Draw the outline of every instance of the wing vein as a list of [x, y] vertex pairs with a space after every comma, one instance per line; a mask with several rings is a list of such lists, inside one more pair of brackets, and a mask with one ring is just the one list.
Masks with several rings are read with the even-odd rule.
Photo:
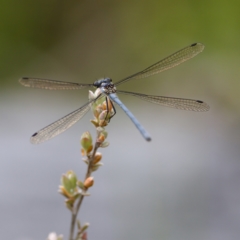
[[123, 91], [117, 91], [117, 93], [134, 96], [146, 101], [160, 105], [177, 109], [192, 111], [201, 112], [207, 111], [210, 109], [209, 105], [204, 102], [200, 100], [189, 99], [181, 98], [167, 97], [163, 96], [149, 95], [139, 93]]
[[33, 134], [30, 140], [32, 144], [38, 144], [50, 139], [56, 136], [65, 131], [73, 125], [83, 117], [89, 110], [93, 101], [89, 102], [88, 102], [80, 108], [72, 112], [56, 121], [49, 125], [45, 127], [39, 131]]
[[36, 78], [32, 78], [24, 77], [20, 79], [19, 80], [19, 81], [23, 86], [28, 87], [44, 89], [51, 90], [70, 90], [81, 89], [86, 87], [90, 87], [93, 85], [91, 84], [87, 84], [75, 83], [59, 81], [55, 80], [44, 79]]
[[152, 65], [145, 69], [130, 76], [119, 81], [115, 84], [116, 86], [132, 79], [138, 79], [147, 77], [161, 72], [174, 67], [192, 58], [204, 50], [204, 45], [200, 43], [195, 43], [178, 51], [167, 57]]

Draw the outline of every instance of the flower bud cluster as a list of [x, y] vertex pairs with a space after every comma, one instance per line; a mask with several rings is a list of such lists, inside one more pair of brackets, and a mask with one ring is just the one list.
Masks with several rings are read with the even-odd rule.
[[[73, 209], [76, 199], [81, 195], [88, 196], [89, 194], [86, 190], [94, 185], [94, 178], [90, 176], [86, 178], [83, 182], [77, 179], [76, 174], [72, 171], [68, 171], [67, 173], [62, 175], [61, 180], [61, 184], [59, 187], [59, 192], [66, 198], [65, 202], [67, 207], [71, 210]], [[82, 147], [81, 151], [83, 156], [83, 160], [89, 167], [90, 172], [96, 171], [99, 167], [103, 165], [101, 162], [102, 157], [101, 153], [97, 151], [93, 151], [93, 143], [91, 134], [88, 131], [82, 134], [80, 142]], [[107, 132], [101, 127], [97, 127], [97, 137], [96, 144], [100, 147], [106, 147], [110, 144], [104, 140], [107, 138]]]
[[77, 181], [78, 181], [76, 174], [72, 171], [68, 171], [67, 173], [62, 175], [61, 180], [61, 184], [59, 187], [59, 193], [60, 193], [65, 197], [67, 198], [65, 202], [67, 207], [71, 210], [73, 206], [75, 201], [80, 195], [79, 189], [77, 185]]
[[[93, 147], [91, 134], [88, 132], [86, 132], [82, 134], [80, 142], [82, 147], [81, 151], [82, 155], [83, 157], [84, 155], [83, 161], [88, 165], [90, 164], [91, 171], [95, 171], [103, 164], [99, 161], [102, 159], [102, 154], [99, 152], [95, 152], [95, 155], [93, 152]], [[105, 142], [106, 136], [107, 138], [107, 133], [103, 128], [99, 127], [97, 129], [97, 138], [96, 142], [99, 146], [100, 147], [106, 147], [110, 144], [107, 142]], [[94, 154], [94, 156], [91, 155]], [[91, 165], [90, 163], [91, 160]]]
[[[93, 121], [92, 119], [91, 121], [95, 126], [96, 127], [102, 127], [107, 126], [111, 118], [114, 114], [114, 110], [112, 102], [110, 101], [108, 97], [104, 97], [104, 96], [97, 99], [92, 105], [92, 109], [91, 107], [94, 117], [95, 117]], [[89, 98], [90, 100], [94, 99], [101, 94], [101, 90], [99, 89], [97, 89], [94, 94], [92, 91], [89, 91]]]
[[68, 209], [69, 208], [71, 210], [73, 209], [75, 201], [79, 198], [80, 195], [87, 196], [91, 195], [87, 192], [86, 192], [89, 187], [93, 186], [94, 182], [94, 178], [92, 177], [90, 177], [86, 178], [84, 182], [81, 181], [77, 179], [76, 174], [72, 171], [68, 171], [67, 173], [62, 175], [61, 180], [61, 184], [59, 187], [59, 193], [60, 193], [66, 198], [65, 203]]

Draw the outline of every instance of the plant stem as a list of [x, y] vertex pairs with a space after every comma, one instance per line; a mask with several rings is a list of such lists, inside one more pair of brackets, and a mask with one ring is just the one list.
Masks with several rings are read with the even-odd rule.
[[[74, 234], [75, 224], [76, 226], [77, 215], [80, 209], [82, 202], [84, 198], [84, 195], [81, 194], [77, 203], [76, 207], [72, 209], [72, 216], [71, 220], [70, 231], [69, 240], [73, 240]], [[95, 144], [93, 152], [91, 156], [91, 157], [88, 158], [89, 162], [85, 178], [85, 180], [89, 177], [91, 176], [92, 170], [92, 163], [98, 148], [99, 148], [100, 144], [97, 140], [95, 143]], [[88, 189], [84, 190], [87, 191], [87, 190]]]

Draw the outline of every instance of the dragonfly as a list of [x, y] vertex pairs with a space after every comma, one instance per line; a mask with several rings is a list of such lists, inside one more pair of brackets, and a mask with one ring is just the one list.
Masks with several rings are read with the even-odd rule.
[[[88, 87], [94, 87], [100, 89], [100, 94], [95, 98], [90, 100], [81, 107], [56, 121], [40, 130], [32, 135], [30, 141], [34, 144], [39, 144], [56, 136], [65, 131], [82, 118], [90, 109], [93, 103], [98, 99], [102, 97], [108, 98], [112, 102], [116, 104], [124, 111], [139, 131], [146, 141], [152, 140], [150, 135], [126, 106], [121, 101], [116, 94], [121, 94], [130, 95], [152, 103], [177, 109], [201, 112], [208, 111], [210, 107], [208, 104], [200, 100], [170, 97], [163, 96], [149, 95], [141, 93], [117, 90], [117, 86], [133, 79], [142, 79], [174, 67], [194, 57], [204, 50], [204, 45], [200, 43], [194, 43], [184, 48], [161, 60], [141, 71], [120, 80], [113, 84], [112, 79], [107, 77], [96, 81], [92, 84], [76, 83], [45, 79], [38, 78], [22, 77], [19, 81], [23, 86], [28, 87], [51, 90], [71, 90], [82, 89]], [[114, 116], [116, 112], [114, 107]]]

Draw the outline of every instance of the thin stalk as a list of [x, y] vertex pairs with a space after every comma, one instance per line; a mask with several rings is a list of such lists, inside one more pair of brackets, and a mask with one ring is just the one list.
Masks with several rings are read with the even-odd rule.
[[[76, 222], [77, 216], [81, 206], [82, 202], [84, 198], [84, 195], [80, 195], [79, 199], [75, 208], [73, 206], [72, 212], [72, 216], [71, 220], [70, 231], [69, 240], [73, 240], [74, 238], [74, 233]], [[92, 171], [92, 166], [93, 160], [97, 151], [98, 147], [99, 149], [100, 143], [97, 141], [96, 140], [93, 152], [90, 158], [89, 157], [89, 162], [87, 170], [85, 177], [85, 181], [89, 176], [90, 178]], [[87, 187], [86, 190], [87, 192]]]

